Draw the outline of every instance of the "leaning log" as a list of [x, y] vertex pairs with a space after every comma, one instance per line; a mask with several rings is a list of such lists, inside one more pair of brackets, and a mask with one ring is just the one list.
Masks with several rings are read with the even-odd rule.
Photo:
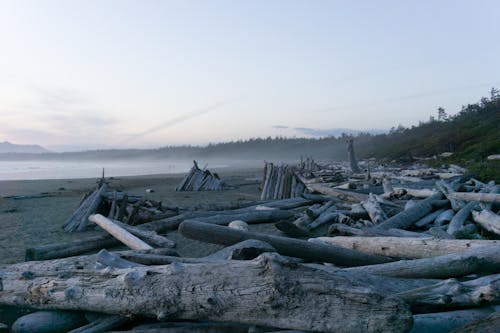
[[404, 332], [411, 327], [411, 312], [401, 299], [380, 295], [366, 284], [354, 283], [344, 275], [340, 276], [298, 264], [292, 264], [275, 255], [265, 254], [252, 261], [227, 261], [202, 264], [176, 264], [164, 266], [108, 270], [69, 270], [65, 273], [51, 269], [58, 261], [34, 263], [30, 265], [32, 271], [46, 271], [45, 275], [38, 273], [31, 279], [20, 278], [19, 273], [27, 264], [12, 265], [2, 273], [2, 289], [0, 293], [0, 304], [22, 306], [44, 309], [61, 309], [91, 311], [123, 315], [132, 314], [164, 320], [186, 319], [193, 320], [200, 319], [321, 332]]
[[403, 260], [389, 263], [348, 268], [344, 270], [351, 272], [355, 272], [377, 274], [387, 276], [407, 278], [446, 278], [466, 276], [470, 274], [489, 273], [500, 273], [500, 244], [495, 246], [481, 247], [458, 253], [450, 254], [436, 257], [410, 260]]
[[321, 237], [310, 239], [309, 241], [319, 240], [329, 244], [332, 244], [346, 248], [352, 249], [366, 253], [383, 255], [392, 257], [414, 259], [429, 258], [454, 253], [462, 252], [471, 249], [487, 246], [500, 245], [500, 241], [496, 240], [467, 240], [424, 238], [420, 238], [380, 237], [352, 237], [339, 236], [335, 237]]
[[180, 233], [185, 237], [210, 243], [226, 245], [232, 245], [247, 239], [254, 239], [266, 242], [272, 246], [281, 254], [288, 256], [300, 258], [312, 261], [327, 262], [345, 266], [369, 265], [375, 263], [388, 262], [393, 261], [389, 258], [384, 256], [364, 254], [360, 252], [332, 245], [316, 244], [296, 239], [257, 233], [241, 231], [222, 226], [192, 221], [184, 221], [179, 228]]
[[442, 198], [442, 193], [437, 193], [426, 199], [419, 201], [416, 205], [393, 216], [382, 223], [376, 226], [375, 228], [386, 229], [392, 228], [405, 229], [411, 226], [420, 219], [428, 214], [434, 210], [433, 202]]
[[89, 220], [95, 223], [108, 232], [114, 237], [124, 244], [130, 248], [134, 250], [145, 250], [152, 249], [152, 247], [127, 231], [100, 214], [90, 215]]

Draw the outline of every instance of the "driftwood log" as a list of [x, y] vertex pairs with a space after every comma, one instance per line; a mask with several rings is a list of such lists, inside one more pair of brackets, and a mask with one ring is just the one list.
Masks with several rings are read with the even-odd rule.
[[327, 243], [367, 253], [383, 255], [391, 257], [415, 259], [422, 258], [429, 258], [448, 254], [462, 252], [471, 249], [487, 246], [500, 245], [500, 241], [494, 240], [466, 240], [426, 238], [420, 238], [380, 237], [352, 237], [339, 236], [335, 237], [320, 237], [308, 240], [312, 241], [318, 240]]
[[500, 203], [500, 194], [496, 193], [479, 193], [459, 192], [454, 192], [450, 195], [454, 198], [459, 200], [470, 201], [483, 202]]
[[189, 238], [211, 243], [226, 245], [232, 245], [247, 239], [254, 239], [263, 241], [274, 247], [280, 254], [312, 261], [327, 262], [347, 266], [368, 265], [376, 263], [387, 262], [393, 261], [392, 259], [384, 256], [365, 254], [358, 251], [347, 249], [332, 245], [320, 244], [316, 244], [296, 239], [251, 232], [237, 230], [222, 226], [191, 221], [185, 221], [180, 225], [179, 230], [182, 235]]
[[494, 214], [491, 210], [487, 209], [483, 209], [483, 210], [479, 212], [473, 211], [472, 214], [474, 221], [480, 225], [480, 226], [489, 231], [498, 235], [500, 235], [500, 216], [496, 214]]
[[[175, 264], [164, 266], [96, 271], [83, 269], [79, 270], [68, 264], [68, 260], [45, 262], [33, 262], [10, 265], [8, 270], [2, 271], [2, 288], [0, 292], [0, 304], [23, 306], [45, 309], [71, 309], [123, 315], [133, 314], [165, 320], [185, 319], [210, 320], [323, 332], [403, 332], [411, 327], [411, 314], [406, 304], [398, 298], [381, 295], [369, 287], [349, 280], [345, 275], [339, 276], [298, 264], [291, 264], [272, 254], [265, 254], [252, 261], [232, 261], [202, 264]], [[31, 271], [34, 275], [28, 279], [22, 277], [21, 272]]]

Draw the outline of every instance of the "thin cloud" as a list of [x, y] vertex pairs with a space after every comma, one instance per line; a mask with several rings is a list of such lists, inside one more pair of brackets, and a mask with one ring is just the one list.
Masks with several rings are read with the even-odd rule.
[[288, 126], [280, 125], [273, 125], [272, 128], [275, 129], [286, 129], [290, 128]]

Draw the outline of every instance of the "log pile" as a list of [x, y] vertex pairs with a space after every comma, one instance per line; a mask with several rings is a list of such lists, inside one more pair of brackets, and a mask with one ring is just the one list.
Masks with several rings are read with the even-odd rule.
[[272, 163], [265, 162], [263, 179], [262, 184], [261, 200], [277, 200], [300, 197], [306, 190], [304, 184], [299, 180], [295, 174], [296, 167], [290, 166], [286, 164], [282, 164], [277, 166]]
[[[308, 169], [308, 177], [297, 168], [266, 163], [263, 190], [277, 189], [280, 199], [251, 202], [243, 206], [221, 205], [219, 209], [165, 209], [159, 203], [155, 217], [169, 211], [170, 216], [144, 221], [134, 226], [128, 223], [133, 210], [140, 211], [146, 200], [110, 190], [103, 180], [97, 190], [102, 202], [87, 218], [89, 225], [97, 224], [109, 234], [66, 243], [41, 246], [27, 250], [25, 263], [0, 266], [0, 305], [37, 309], [42, 311], [19, 318], [14, 327], [28, 327], [52, 318], [77, 332], [96, 332], [125, 329], [153, 332], [246, 332], [291, 330], [305, 332], [394, 332], [450, 331], [461, 328], [465, 332], [498, 324], [500, 293], [499, 185], [462, 176], [439, 182], [434, 171], [411, 172], [374, 166], [369, 177], [354, 177], [350, 170], [334, 183], [353, 182], [358, 189], [336, 188], [321, 182], [320, 174], [326, 170], [339, 171], [339, 166], [327, 168], [316, 165], [314, 171]], [[170, 247], [176, 246], [165, 234], [174, 232], [198, 241], [222, 245], [223, 249], [200, 258], [182, 257]], [[254, 231], [252, 224], [271, 223], [275, 229], [266, 233]], [[292, 196], [292, 178], [304, 185], [305, 190]], [[315, 192], [315, 186], [328, 194], [306, 193], [305, 188]], [[113, 249], [120, 244], [127, 246], [129, 250]], [[91, 317], [89, 312], [102, 314]], [[92, 250], [98, 254], [84, 254]]]
[[217, 173], [212, 173], [206, 169], [200, 169], [196, 161], [193, 161], [193, 166], [190, 170], [184, 177], [175, 190], [178, 191], [220, 191], [226, 188], [227, 186], [219, 177]]

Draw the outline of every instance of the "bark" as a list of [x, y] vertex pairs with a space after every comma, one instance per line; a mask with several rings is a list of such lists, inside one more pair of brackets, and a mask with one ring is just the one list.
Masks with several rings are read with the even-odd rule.
[[338, 236], [336, 237], [321, 237], [310, 239], [309, 241], [318, 240], [327, 243], [359, 251], [366, 253], [382, 255], [392, 257], [413, 259], [428, 258], [466, 251], [466, 250], [488, 246], [500, 245], [500, 241], [494, 240], [453, 240], [429, 238], [421, 238], [379, 237], [350, 237]]
[[212, 225], [193, 221], [184, 221], [179, 228], [180, 233], [186, 237], [206, 242], [225, 245], [231, 245], [249, 239], [254, 239], [266, 242], [272, 246], [281, 254], [288, 256], [300, 258], [311, 261], [328, 262], [340, 265], [351, 266], [384, 262], [388, 262], [392, 259], [383, 256], [375, 255], [368, 255], [360, 252], [331, 245], [315, 244], [305, 241], [289, 238], [257, 233], [247, 232], [216, 225]]
[[390, 263], [348, 268], [344, 270], [354, 272], [361, 272], [395, 277], [408, 278], [445, 278], [466, 276], [470, 274], [489, 273], [500, 273], [500, 245], [482, 247], [458, 253], [450, 254], [436, 257], [410, 260], [403, 260]]
[[130, 248], [134, 250], [145, 250], [152, 249], [152, 247], [127, 231], [100, 214], [99, 214], [89, 216], [89, 220], [95, 223], [108, 232], [114, 237], [124, 244]]
[[478, 309], [471, 309], [434, 313], [413, 315], [413, 328], [407, 333], [446, 333], [461, 327], [470, 322], [482, 319], [491, 314], [493, 310], [490, 308], [482, 308]]
[[27, 264], [11, 265], [2, 276], [3, 289], [0, 293], [0, 304], [23, 306], [45, 309], [71, 309], [123, 315], [132, 314], [166, 320], [184, 319], [191, 320], [209, 320], [322, 332], [404, 332], [411, 326], [411, 314], [406, 304], [398, 298], [380, 295], [366, 284], [355, 283], [343, 275], [330, 274], [323, 271], [283, 261], [277, 255], [263, 255], [252, 261], [232, 261], [202, 264], [175, 264], [164, 266], [114, 270], [71, 270], [68, 266], [64, 272], [55, 270], [56, 262], [31, 263], [28, 268], [38, 274], [28, 280], [19, 278], [19, 271], [26, 270]]
[[500, 235], [500, 216], [496, 214], [494, 214], [491, 210], [487, 209], [483, 209], [483, 210], [479, 212], [473, 211], [472, 213], [474, 221], [480, 225], [480, 226], [489, 231], [498, 235]]
[[428, 214], [434, 210], [433, 201], [441, 199], [442, 194], [438, 193], [428, 198], [418, 202], [415, 206], [409, 209], [405, 210], [400, 213], [393, 216], [382, 223], [376, 226], [376, 228], [383, 229], [388, 229], [393, 228], [404, 229], [408, 228], [420, 219]]
[[399, 293], [398, 296], [403, 298], [411, 307], [413, 313], [418, 312], [429, 312], [442, 311], [452, 309], [483, 306], [489, 304], [497, 304], [500, 300], [500, 274], [495, 274], [467, 281], [461, 282], [455, 279], [449, 279], [439, 283]]

